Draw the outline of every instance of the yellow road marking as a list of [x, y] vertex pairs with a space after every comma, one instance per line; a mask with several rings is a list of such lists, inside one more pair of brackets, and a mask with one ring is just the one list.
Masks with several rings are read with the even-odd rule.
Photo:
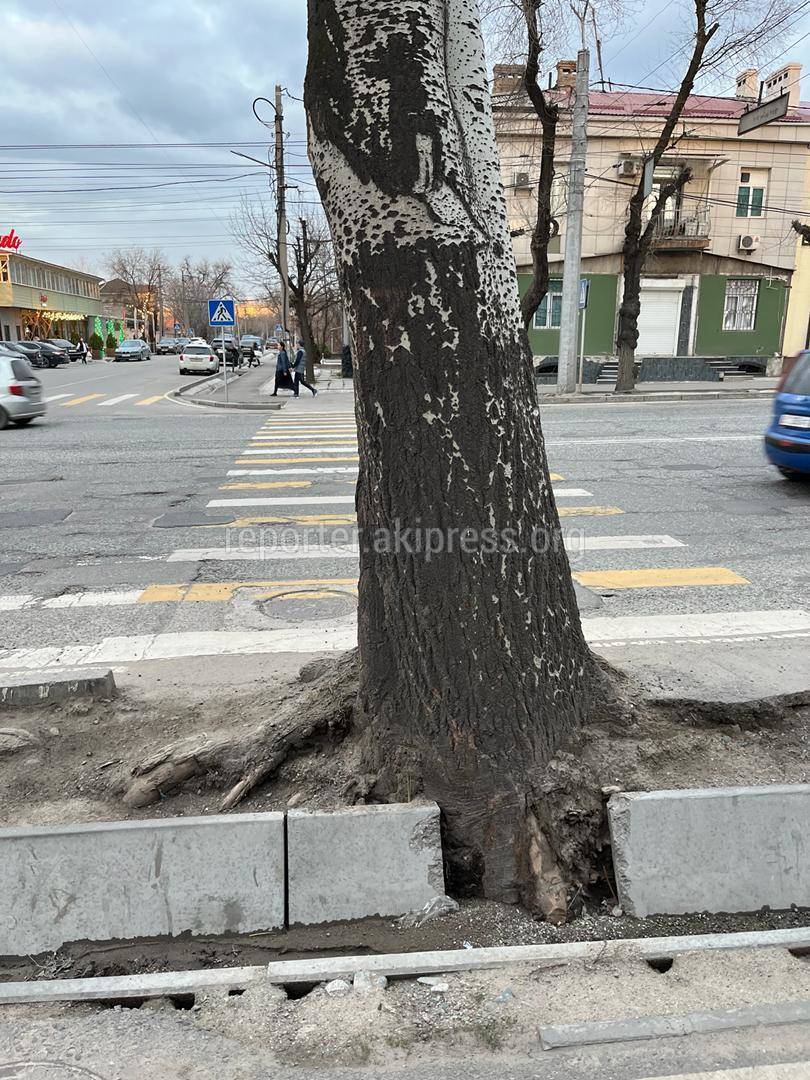
[[186, 585], [150, 586], [139, 597], [138, 603], [187, 602], [226, 602], [232, 600], [236, 591], [247, 588], [264, 590], [259, 598], [274, 598], [294, 591], [298, 595], [307, 595], [309, 590], [315, 589], [319, 594], [326, 595], [324, 588], [344, 588], [354, 593], [357, 588], [357, 578], [347, 579], [310, 579], [283, 581], [247, 581], [204, 583], [195, 583]]
[[622, 514], [622, 510], [616, 507], [606, 506], [580, 506], [578, 507], [566, 507], [558, 508], [558, 514], [560, 518], [578, 516], [608, 516]]
[[261, 482], [254, 483], [246, 482], [239, 482], [231, 483], [220, 486], [219, 490], [260, 490], [302, 488], [307, 488], [312, 485], [312, 481], [306, 480], [301, 481], [295, 481]]
[[253, 437], [251, 441], [251, 448], [260, 449], [271, 449], [278, 448], [288, 451], [308, 447], [318, 448], [319, 445], [338, 446], [357, 446], [357, 439], [349, 440], [327, 436], [323, 438], [309, 436], [307, 440], [293, 441], [286, 441], [282, 439], [261, 439]]
[[308, 456], [301, 458], [268, 458], [256, 457], [240, 458], [236, 460], [236, 464], [244, 465], [261, 464], [305, 464], [312, 463], [341, 462], [345, 463], [359, 461], [358, 455], [347, 455], [338, 457], [328, 456], [324, 457], [314, 456]]
[[726, 567], [656, 568], [633, 570], [576, 572], [572, 576], [582, 585], [612, 589], [648, 588], [686, 586], [742, 585], [751, 583]]
[[141, 406], [147, 406], [164, 399], [164, 395], [155, 395], [157, 396], [150, 397], [137, 402], [134, 404]]
[[146, 588], [138, 599], [138, 603], [176, 602], [182, 599], [188, 586], [178, 585], [153, 585]]
[[72, 407], [103, 396], [101, 393], [91, 393], [91, 394], [80, 397], [61, 403], [63, 407]]
[[254, 516], [237, 519], [229, 523], [192, 526], [196, 528], [212, 529], [223, 528], [246, 528], [261, 525], [306, 526], [310, 525], [343, 527], [356, 524], [355, 514], [350, 515], [306, 515], [294, 517], [286, 516]]
[[552, 482], [557, 482], [564, 481], [565, 478], [561, 475], [554, 473], [550, 473], [550, 477], [549, 477]]

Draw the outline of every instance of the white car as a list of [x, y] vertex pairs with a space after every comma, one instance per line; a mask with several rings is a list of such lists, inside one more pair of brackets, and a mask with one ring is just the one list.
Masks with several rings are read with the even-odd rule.
[[220, 362], [210, 345], [201, 339], [191, 341], [183, 346], [178, 358], [180, 374], [192, 373], [215, 374], [220, 371]]

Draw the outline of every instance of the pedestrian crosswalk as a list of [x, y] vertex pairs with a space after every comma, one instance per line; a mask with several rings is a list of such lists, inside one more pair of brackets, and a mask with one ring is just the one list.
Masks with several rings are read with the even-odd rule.
[[140, 407], [153, 406], [169, 400], [166, 394], [155, 394], [144, 397], [143, 393], [109, 394], [98, 392], [80, 394], [64, 393], [53, 394], [45, 397], [45, 402], [59, 408], [75, 408], [79, 406], [86, 406], [90, 408], [106, 408], [127, 403]]
[[[199, 520], [183, 525], [183, 540], [167, 529], [165, 550], [148, 561], [167, 565], [135, 583], [49, 594], [46, 590], [0, 595], [0, 611], [9, 622], [40, 610], [72, 627], [85, 614], [104, 607], [134, 632], [106, 638], [96, 646], [0, 649], [0, 670], [57, 664], [77, 664], [241, 652], [311, 651], [348, 647], [355, 643], [359, 556], [354, 490], [360, 468], [355, 420], [349, 413], [275, 414], [235, 444], [199, 503]], [[703, 547], [702, 558], [693, 556], [691, 537], [627, 527], [637, 509], [610, 486], [562, 465], [563, 454], [552, 448], [553, 463], [562, 470], [550, 474], [574, 581], [590, 590], [626, 598], [620, 614], [605, 608], [584, 618], [588, 639], [608, 649], [623, 642], [739, 640], [758, 635], [810, 637], [810, 612], [804, 610], [746, 611], [744, 595], [751, 579], [739, 566], [725, 565]], [[91, 393], [51, 397], [59, 407], [107, 408], [127, 403], [147, 410], [165, 399], [161, 395]], [[182, 633], [155, 633], [152, 620], [147, 633], [138, 633], [138, 619], [154, 619], [161, 610], [182, 612]], [[242, 625], [238, 619], [257, 604], [270, 605], [276, 617], [295, 630], [272, 625], [259, 631], [253, 615]], [[665, 614], [632, 607], [637, 598], [667, 595]], [[713, 611], [713, 598], [732, 593], [741, 598], [729, 610]], [[697, 607], [689, 598], [694, 590], [702, 590]]]

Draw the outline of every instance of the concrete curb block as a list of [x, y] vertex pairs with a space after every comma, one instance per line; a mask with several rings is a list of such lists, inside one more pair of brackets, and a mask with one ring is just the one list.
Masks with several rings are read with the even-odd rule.
[[[377, 915], [402, 915], [444, 892], [439, 807], [433, 802], [348, 808], [340, 812], [277, 812], [0, 829], [0, 955], [28, 955], [56, 949], [70, 942], [127, 940], [131, 938], [252, 932], [277, 929], [294, 922], [306, 925]], [[26, 732], [5, 731], [13, 746], [15, 735], [25, 740]]]
[[659, 959], [689, 952], [752, 948], [810, 948], [810, 927], [787, 930], [604, 941], [380, 955], [345, 956], [307, 960], [282, 961], [263, 966], [37, 982], [0, 982], [0, 1004], [157, 997], [175, 993], [191, 993], [218, 986], [238, 988], [265, 980], [278, 985], [328, 981], [339, 976], [350, 980], [356, 971], [363, 970], [396, 978], [464, 971], [493, 970], [519, 964], [557, 963], [581, 960], [597, 961], [605, 959]]
[[693, 912], [754, 912], [765, 906], [778, 910], [810, 905], [810, 784], [623, 792], [609, 798], [608, 809], [614, 866], [620, 902], [627, 913], [641, 918], [653, 914], [683, 914]]
[[742, 1006], [728, 1010], [706, 1011], [677, 1015], [660, 1015], [621, 1020], [597, 1021], [539, 1028], [540, 1043], [543, 1050], [568, 1047], [642, 1040], [663, 1037], [673, 1037], [697, 1034], [707, 1034], [752, 1027], [784, 1025], [810, 1021], [810, 1001]]
[[73, 697], [88, 696], [95, 700], [112, 699], [116, 693], [116, 686], [112, 670], [62, 672], [56, 677], [40, 677], [35, 673], [27, 673], [14, 677], [5, 676], [0, 687], [0, 708], [56, 703]]
[[757, 400], [774, 397], [775, 389], [768, 388], [746, 391], [737, 391], [717, 392], [707, 391], [650, 393], [618, 395], [611, 393], [599, 393], [561, 396], [539, 394], [538, 399], [541, 406], [550, 404], [565, 405], [598, 404], [624, 404], [666, 402], [736, 400]]
[[[194, 405], [231, 410], [266, 411], [274, 411], [282, 407], [280, 403], [273, 402], [259, 403], [231, 402], [223, 402], [206, 399], [199, 399], [195, 391], [200, 392], [205, 384], [221, 379], [221, 375], [217, 374], [204, 377], [183, 385], [170, 392], [168, 396], [173, 399], [184, 401], [190, 399]], [[236, 371], [228, 378], [238, 379], [247, 373], [244, 371]]]

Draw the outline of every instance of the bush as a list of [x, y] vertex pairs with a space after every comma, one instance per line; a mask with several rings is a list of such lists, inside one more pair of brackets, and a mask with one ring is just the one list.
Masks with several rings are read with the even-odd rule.
[[90, 337], [88, 343], [89, 347], [93, 350], [101, 350], [104, 344], [102, 339], [97, 333], [93, 333]]
[[106, 347], [109, 349], [115, 349], [117, 346], [117, 341], [112, 332], [109, 332], [106, 339]]

